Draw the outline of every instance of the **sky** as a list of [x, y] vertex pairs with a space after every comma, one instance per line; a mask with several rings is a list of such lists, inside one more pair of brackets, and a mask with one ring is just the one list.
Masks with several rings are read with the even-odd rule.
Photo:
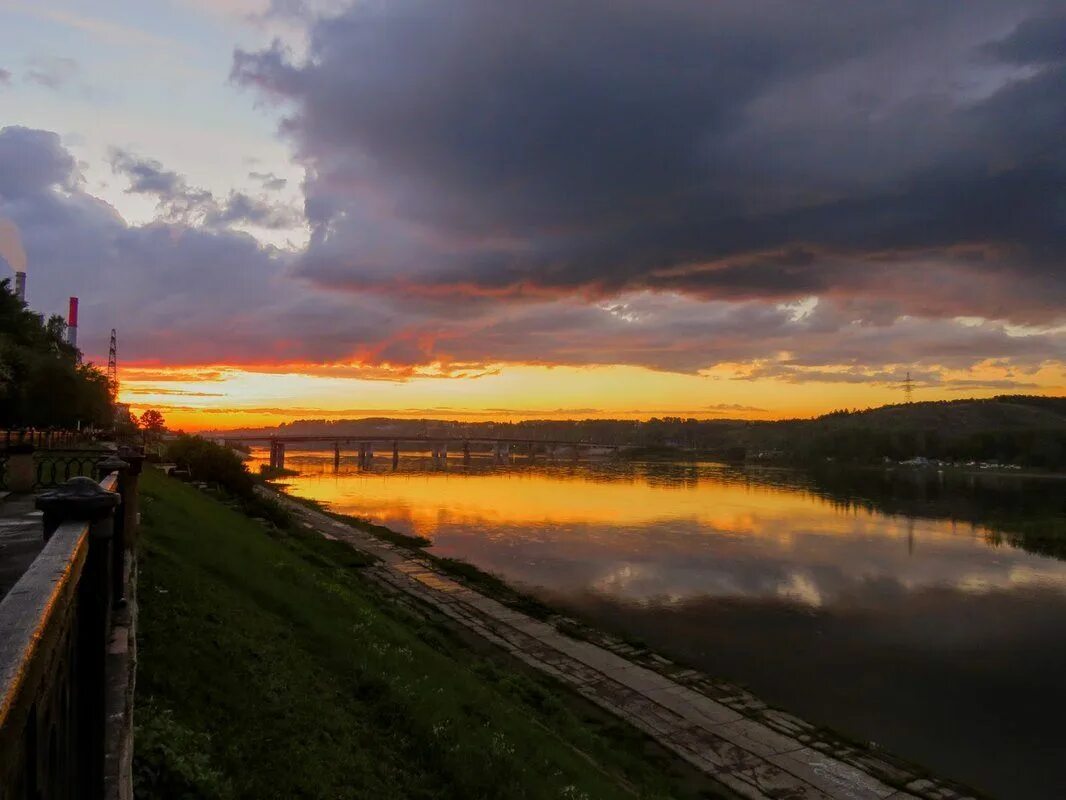
[[379, 415], [468, 419], [680, 416], [769, 419], [900, 402], [908, 372], [918, 400], [1066, 390], [1066, 0], [975, 0], [965, 3], [744, 0], [451, 0], [52, 0], [0, 0], [0, 275], [26, 256], [29, 305], [42, 313], [65, 313], [69, 295], [81, 298], [79, 343], [89, 359], [104, 364], [111, 327], [118, 329], [121, 399], [186, 429], [275, 424], [290, 419]]

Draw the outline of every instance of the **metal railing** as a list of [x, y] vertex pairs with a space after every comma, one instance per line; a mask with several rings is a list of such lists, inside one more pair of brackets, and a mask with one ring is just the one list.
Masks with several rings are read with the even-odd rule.
[[0, 798], [99, 798], [118, 796], [115, 775], [122, 774], [108, 761], [107, 742], [114, 740], [113, 723], [108, 721], [108, 661], [108, 646], [114, 609], [122, 609], [136, 530], [138, 454], [130, 454], [128, 462], [112, 460], [101, 466], [110, 473], [99, 483], [81, 476], [36, 499], [43, 515], [44, 548], [0, 604]]

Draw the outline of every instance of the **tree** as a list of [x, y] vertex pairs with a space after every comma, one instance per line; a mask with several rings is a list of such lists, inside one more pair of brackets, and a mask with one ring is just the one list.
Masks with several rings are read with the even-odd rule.
[[151, 433], [163, 433], [166, 429], [165, 419], [162, 414], [158, 411], [154, 409], [148, 409], [140, 416], [140, 425], [143, 431]]
[[122, 406], [116, 411], [114, 428], [117, 434], [127, 437], [131, 437], [140, 430], [140, 425], [139, 421], [133, 413], [129, 411], [127, 406]]
[[47, 321], [27, 308], [11, 291], [8, 280], [0, 281], [0, 426], [72, 428], [79, 424], [104, 427], [113, 424], [113, 409], [106, 379], [102, 372], [91, 365], [80, 363], [80, 352], [65, 341], [65, 320], [55, 315]]
[[193, 479], [219, 484], [233, 495], [244, 498], [252, 497], [255, 481], [236, 452], [229, 448], [193, 435], [182, 435], [167, 445], [167, 457], [181, 467], [189, 469]]

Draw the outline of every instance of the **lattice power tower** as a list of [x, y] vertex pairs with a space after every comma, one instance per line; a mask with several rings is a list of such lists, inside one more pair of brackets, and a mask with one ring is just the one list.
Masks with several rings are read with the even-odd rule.
[[111, 329], [107, 373], [107, 379], [113, 402], [117, 398], [118, 390], [117, 367], [117, 334], [116, 329]]

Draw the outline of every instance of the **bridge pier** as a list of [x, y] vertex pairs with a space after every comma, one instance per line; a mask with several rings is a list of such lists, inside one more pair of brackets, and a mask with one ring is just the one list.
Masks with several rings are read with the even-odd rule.
[[447, 450], [446, 443], [434, 442], [430, 442], [430, 455], [433, 465], [442, 465], [446, 462], [447, 456]]
[[285, 442], [274, 439], [270, 441], [270, 451], [269, 464], [271, 468], [277, 470], [284, 469], [285, 461]]
[[470, 448], [469, 441], [464, 440], [463, 445], [463, 459], [464, 463], [469, 463], [470, 459]]
[[334, 472], [339, 471], [341, 456], [340, 443], [335, 441], [334, 446]]
[[393, 441], [392, 448], [392, 465], [394, 470], [397, 469], [399, 462], [399, 454], [398, 441]]
[[510, 454], [510, 443], [498, 442], [497, 441], [495, 451], [495, 460], [499, 463], [509, 460]]

